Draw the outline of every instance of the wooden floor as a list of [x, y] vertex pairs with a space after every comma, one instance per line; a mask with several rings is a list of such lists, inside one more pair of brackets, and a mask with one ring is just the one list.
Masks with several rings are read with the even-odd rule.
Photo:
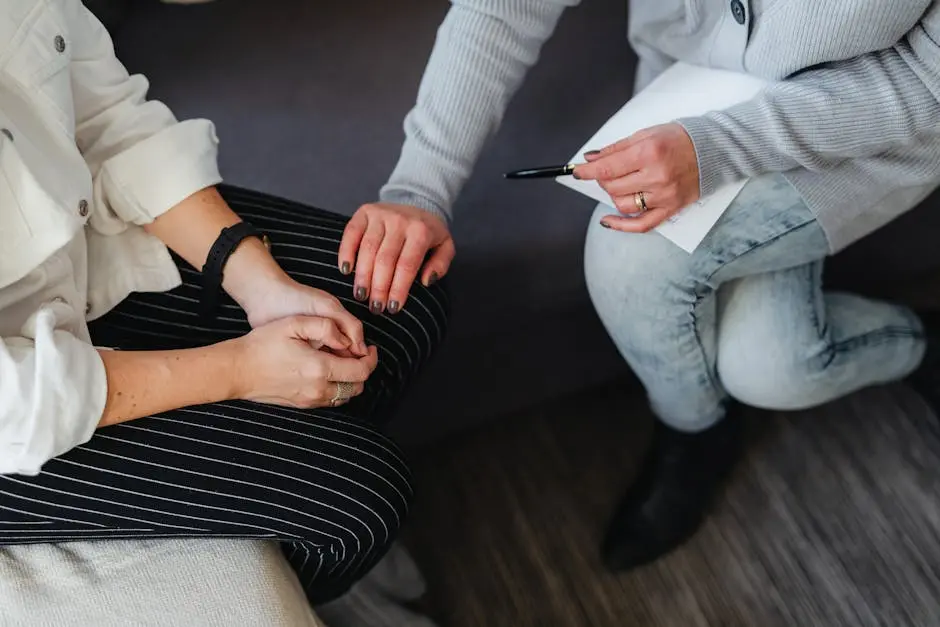
[[940, 441], [933, 416], [919, 398], [901, 386], [871, 390], [816, 410], [788, 416], [754, 412], [748, 419], [759, 434], [716, 512], [692, 542], [671, 557], [635, 573], [618, 576], [607, 574], [598, 561], [597, 549], [609, 512], [635, 471], [635, 464], [648, 440], [652, 419], [634, 385], [591, 393], [499, 422], [414, 454], [419, 493], [407, 541], [429, 581], [429, 603], [442, 627], [658, 627], [927, 626], [940, 625]]

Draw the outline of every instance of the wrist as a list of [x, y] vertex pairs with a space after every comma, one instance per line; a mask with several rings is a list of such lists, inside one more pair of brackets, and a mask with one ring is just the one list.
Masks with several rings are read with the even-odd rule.
[[223, 270], [222, 289], [248, 314], [255, 303], [264, 301], [266, 291], [273, 285], [288, 281], [289, 277], [278, 264], [262, 241], [256, 237], [249, 237], [242, 241], [231, 254]]
[[221, 342], [208, 347], [212, 352], [212, 359], [218, 367], [218, 371], [224, 376], [212, 377], [222, 380], [219, 392], [223, 397], [223, 401], [244, 399], [250, 393], [253, 380], [249, 372], [250, 334]]

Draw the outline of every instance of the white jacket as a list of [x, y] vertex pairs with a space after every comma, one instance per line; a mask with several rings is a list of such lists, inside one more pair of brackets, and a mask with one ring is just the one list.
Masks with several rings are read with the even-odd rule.
[[213, 125], [205, 120], [178, 122], [166, 105], [145, 99], [149, 84], [141, 75], [130, 76], [115, 56], [109, 34], [79, 0], [0, 0], [0, 473], [36, 474], [45, 462], [90, 439], [101, 416], [108, 391], [104, 367], [89, 338], [86, 321], [103, 315], [133, 291], [162, 291], [176, 287], [181, 279], [165, 246], [141, 228], [189, 195], [220, 181], [216, 158], [218, 142]]

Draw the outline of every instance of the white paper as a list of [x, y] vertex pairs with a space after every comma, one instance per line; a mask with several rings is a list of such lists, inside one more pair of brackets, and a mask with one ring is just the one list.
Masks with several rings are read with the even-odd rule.
[[[699, 67], [678, 62], [661, 74], [645, 89], [635, 96], [599, 129], [596, 134], [575, 153], [570, 163], [582, 163], [584, 152], [602, 148], [648, 127], [669, 122], [681, 117], [697, 116], [711, 111], [720, 110], [754, 97], [767, 84], [763, 80], [740, 73]], [[655, 229], [688, 252], [692, 252], [707, 234], [744, 186], [746, 180], [717, 189], [713, 194], [690, 205]], [[555, 179], [560, 183], [613, 208], [612, 201], [608, 194], [594, 181], [580, 181], [566, 175]]]

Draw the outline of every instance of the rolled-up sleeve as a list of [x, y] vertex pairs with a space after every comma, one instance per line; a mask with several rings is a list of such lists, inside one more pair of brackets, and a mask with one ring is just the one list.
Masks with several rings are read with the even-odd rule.
[[7, 337], [0, 339], [0, 474], [37, 475], [46, 462], [89, 440], [93, 435], [104, 409], [107, 397], [107, 379], [103, 361], [95, 348], [65, 330], [56, 328], [56, 314], [51, 308], [37, 312], [28, 323], [28, 337]]
[[66, 3], [72, 50], [71, 74], [76, 126], [76, 141], [93, 176], [96, 201], [126, 222], [146, 224], [194, 193], [222, 181], [217, 164], [218, 139], [211, 121], [199, 119], [179, 122], [167, 106], [160, 102], [146, 98], [149, 87], [147, 79], [140, 75], [130, 75], [116, 57], [110, 37], [99, 21], [77, 0]]

